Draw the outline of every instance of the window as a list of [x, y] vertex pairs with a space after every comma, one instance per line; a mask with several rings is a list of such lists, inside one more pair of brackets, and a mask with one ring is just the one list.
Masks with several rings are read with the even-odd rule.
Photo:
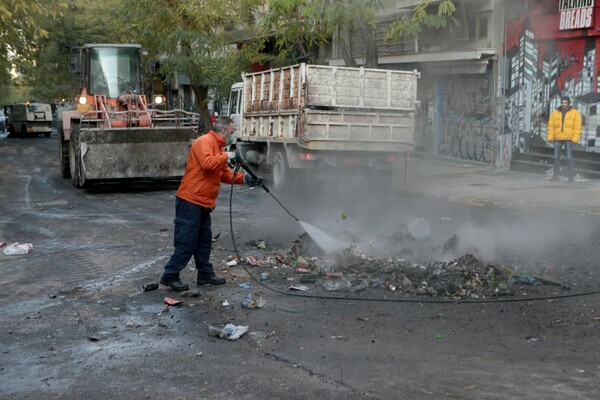
[[597, 106], [595, 105], [591, 106], [590, 107], [590, 116], [596, 115], [597, 113]]
[[483, 17], [478, 20], [478, 38], [480, 39], [487, 38], [488, 36], [488, 21], [487, 17]]
[[484, 39], [488, 38], [488, 31], [489, 25], [488, 20], [488, 16], [481, 16], [477, 17], [468, 19], [467, 23], [468, 27], [469, 38], [473, 40], [476, 39]]

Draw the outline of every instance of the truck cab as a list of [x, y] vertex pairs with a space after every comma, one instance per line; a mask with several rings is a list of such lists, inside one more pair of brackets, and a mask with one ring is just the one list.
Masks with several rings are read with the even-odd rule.
[[52, 112], [51, 105], [46, 103], [29, 102], [17, 103], [4, 106], [3, 110], [6, 117], [6, 126], [10, 136], [22, 136], [43, 134], [46, 137], [50, 137], [52, 132]]

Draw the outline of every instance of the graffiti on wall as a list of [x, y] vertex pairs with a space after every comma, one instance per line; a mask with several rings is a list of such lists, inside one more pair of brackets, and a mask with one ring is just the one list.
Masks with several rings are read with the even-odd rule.
[[493, 159], [494, 135], [494, 129], [492, 117], [492, 88], [491, 75], [470, 77], [448, 78], [440, 81], [436, 87], [435, 135], [437, 139], [437, 151], [438, 155], [448, 156], [462, 159], [490, 163]]
[[507, 9], [508, 23], [506, 27], [507, 33], [504, 47], [507, 69], [506, 74], [504, 114], [504, 131], [511, 135], [513, 153], [548, 153], [543, 149], [552, 148], [547, 142], [547, 121], [551, 112], [560, 105], [560, 96], [567, 96], [571, 98], [573, 106], [581, 112], [584, 120], [584, 125], [579, 143], [574, 148], [579, 151], [600, 152], [600, 141], [597, 137], [600, 127], [597, 110], [600, 105], [600, 9], [597, 5], [593, 7], [595, 26], [587, 29], [560, 30], [559, 0], [549, 1], [509, 2]]

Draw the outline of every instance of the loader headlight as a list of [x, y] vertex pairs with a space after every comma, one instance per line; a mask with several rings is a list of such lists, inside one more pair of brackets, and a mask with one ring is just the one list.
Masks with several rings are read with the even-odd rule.
[[162, 104], [163, 102], [163, 97], [160, 95], [154, 97], [154, 103], [158, 105], [158, 104]]
[[82, 106], [83, 105], [87, 103], [87, 99], [86, 96], [80, 96], [79, 98], [79, 102]]

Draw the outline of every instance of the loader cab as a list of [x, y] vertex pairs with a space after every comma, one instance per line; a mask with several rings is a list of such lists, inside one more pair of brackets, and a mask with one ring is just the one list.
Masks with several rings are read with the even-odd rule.
[[98, 44], [90, 44], [74, 50], [71, 55], [70, 70], [79, 74], [81, 89], [85, 88], [88, 95], [103, 95], [110, 99], [115, 99], [124, 94], [142, 94], [141, 56], [142, 50], [140, 45]]

